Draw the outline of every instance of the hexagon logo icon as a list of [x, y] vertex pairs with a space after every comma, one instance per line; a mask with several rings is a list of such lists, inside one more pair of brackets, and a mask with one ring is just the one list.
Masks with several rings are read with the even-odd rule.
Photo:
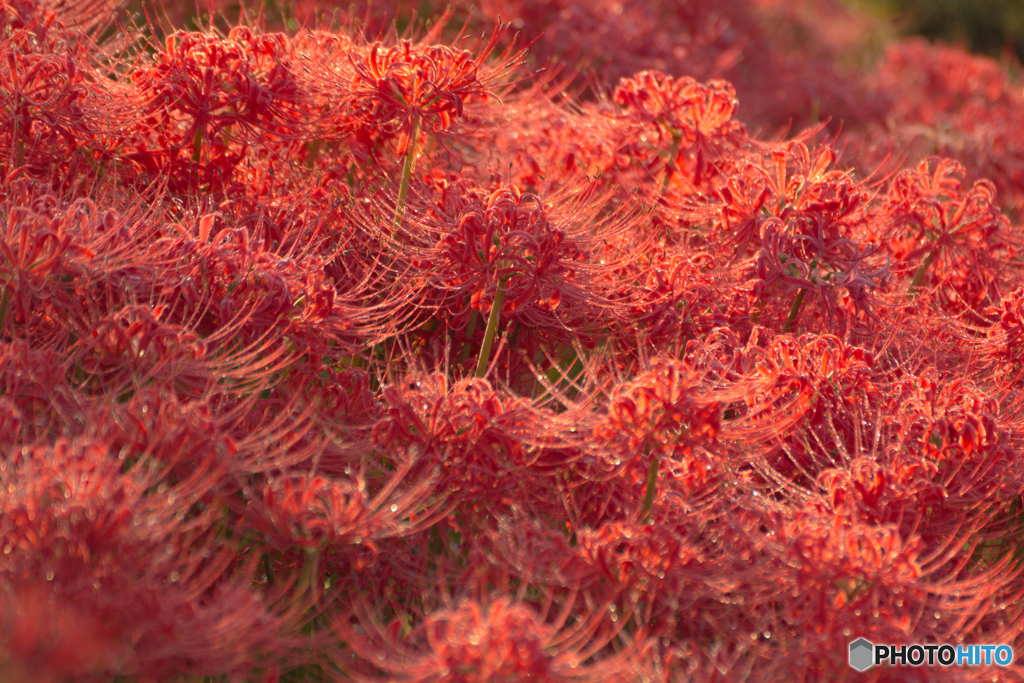
[[864, 638], [862, 636], [849, 644], [849, 662], [850, 666], [858, 671], [863, 672], [872, 666], [873, 660], [873, 644]]

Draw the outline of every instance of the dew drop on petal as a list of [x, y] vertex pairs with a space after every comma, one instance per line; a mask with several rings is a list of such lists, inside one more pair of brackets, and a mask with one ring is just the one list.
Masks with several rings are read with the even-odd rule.
[[391, 512], [397, 512], [398, 508], [397, 504], [392, 504], [390, 507]]

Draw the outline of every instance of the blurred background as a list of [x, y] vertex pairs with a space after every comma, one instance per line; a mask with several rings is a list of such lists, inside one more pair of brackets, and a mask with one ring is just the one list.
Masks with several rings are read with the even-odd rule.
[[846, 0], [848, 4], [858, 9], [870, 11], [880, 17], [888, 17], [898, 31], [904, 35], [918, 35], [964, 47], [975, 53], [996, 57], [1005, 56], [1005, 52], [1012, 51], [1018, 60], [1024, 57], [1024, 0]]
[[[985, 177], [995, 183], [1003, 210], [1024, 220], [1024, 0], [131, 0], [121, 17], [134, 23], [133, 34], [152, 34], [161, 45], [168, 32], [210, 22], [225, 35], [247, 6], [245, 21], [272, 31], [338, 27], [370, 41], [395, 35], [423, 36], [429, 23], [452, 9], [436, 40], [453, 41], [462, 28], [478, 37], [500, 22], [511, 22], [520, 45], [530, 45], [525, 72], [546, 79], [581, 103], [606, 103], [619, 81], [647, 69], [704, 82], [721, 79], [733, 84], [739, 104], [735, 117], [756, 137], [781, 140], [813, 130], [832, 143], [855, 172], [879, 177], [931, 157], [953, 158], [965, 166], [968, 183]], [[114, 4], [119, 0], [88, 0]]]
[[[1024, 0], [842, 0], [843, 4], [859, 13], [871, 15], [895, 34], [904, 36], [919, 35], [968, 49], [972, 52], [998, 58], [1013, 54], [1017, 61], [1024, 59]], [[229, 16], [237, 16], [240, 3], [221, 0], [135, 0], [128, 9], [137, 11], [147, 6], [160, 8], [182, 22], [178, 26], [187, 25], [196, 15], [195, 6], [211, 6]], [[301, 0], [292, 3], [285, 0], [264, 0], [267, 14], [270, 18], [306, 4]], [[433, 3], [428, 0], [405, 0], [376, 4], [401, 6], [416, 11], [425, 17], [430, 15]], [[328, 7], [347, 13], [350, 3], [343, 0], [319, 2], [319, 10]], [[800, 4], [775, 0], [761, 0], [752, 4], [773, 5]], [[258, 6], [259, 2], [245, 2], [246, 6]], [[553, 5], [565, 4], [554, 0]], [[658, 5], [658, 0], [652, 0], [651, 4]], [[471, 6], [477, 3], [458, 3]]]

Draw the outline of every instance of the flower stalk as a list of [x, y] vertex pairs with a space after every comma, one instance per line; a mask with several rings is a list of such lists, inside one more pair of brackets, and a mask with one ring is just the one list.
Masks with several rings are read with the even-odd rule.
[[413, 117], [411, 128], [409, 132], [409, 147], [406, 154], [403, 166], [399, 189], [393, 226], [396, 231], [404, 213], [405, 205], [411, 181], [412, 172], [414, 167], [419, 129], [419, 117]]
[[790, 332], [794, 326], [798, 313], [802, 305], [807, 289], [805, 288], [801, 288], [794, 300], [786, 320], [784, 327], [785, 332]]
[[926, 272], [939, 253], [941, 246], [936, 246], [917, 270], [908, 288], [908, 298], [913, 298], [924, 279]]
[[505, 295], [505, 288], [508, 278], [503, 276], [499, 281], [498, 287], [491, 308], [483, 342], [478, 359], [475, 376], [481, 378], [485, 376], [489, 361], [490, 352], [499, 322], [501, 310], [503, 306]]
[[660, 458], [654, 457], [649, 468], [647, 477], [644, 497], [640, 516], [641, 522], [645, 522], [649, 519], [652, 508], [657, 486], [658, 475], [660, 466]]
[[6, 325], [7, 313], [10, 301], [8, 288], [4, 287], [2, 296], [0, 296], [0, 335], [2, 335]]
[[667, 161], [665, 175], [662, 182], [661, 193], [662, 196], [666, 195], [671, 177], [673, 172], [678, 172], [678, 166], [676, 161], [679, 151], [681, 145], [682, 135], [681, 131], [672, 129], [673, 143]]
[[471, 352], [471, 344], [477, 323], [478, 317], [478, 313], [475, 309], [471, 309], [469, 316], [469, 320], [466, 329], [466, 335], [467, 341], [464, 343], [461, 354], [460, 362], [465, 363], [468, 359]]

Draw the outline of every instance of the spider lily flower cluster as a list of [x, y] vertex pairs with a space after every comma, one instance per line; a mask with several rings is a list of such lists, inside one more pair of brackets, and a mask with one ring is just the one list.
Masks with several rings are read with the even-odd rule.
[[[908, 40], [892, 44], [873, 72], [853, 70], [822, 28], [824, 0], [776, 17], [754, 0], [725, 0], [710, 15], [686, 3], [600, 2], [458, 4], [398, 36], [376, 2], [357, 25], [316, 19], [320, 0], [297, 0], [279, 31], [269, 15], [219, 31], [220, 15], [183, 30], [128, 31], [106, 23], [115, 0], [81, 3], [26, 0], [0, 5], [0, 576], [0, 680], [106, 680], [612, 681], [825, 680], [846, 669], [849, 642], [1024, 645], [1024, 400], [1024, 275], [1021, 256], [1021, 85], [990, 61]], [[823, 42], [805, 54], [778, 43], [770, 26], [789, 21]], [[991, 677], [989, 669], [956, 670], [961, 681]], [[580, 54], [597, 59], [585, 79]]]

